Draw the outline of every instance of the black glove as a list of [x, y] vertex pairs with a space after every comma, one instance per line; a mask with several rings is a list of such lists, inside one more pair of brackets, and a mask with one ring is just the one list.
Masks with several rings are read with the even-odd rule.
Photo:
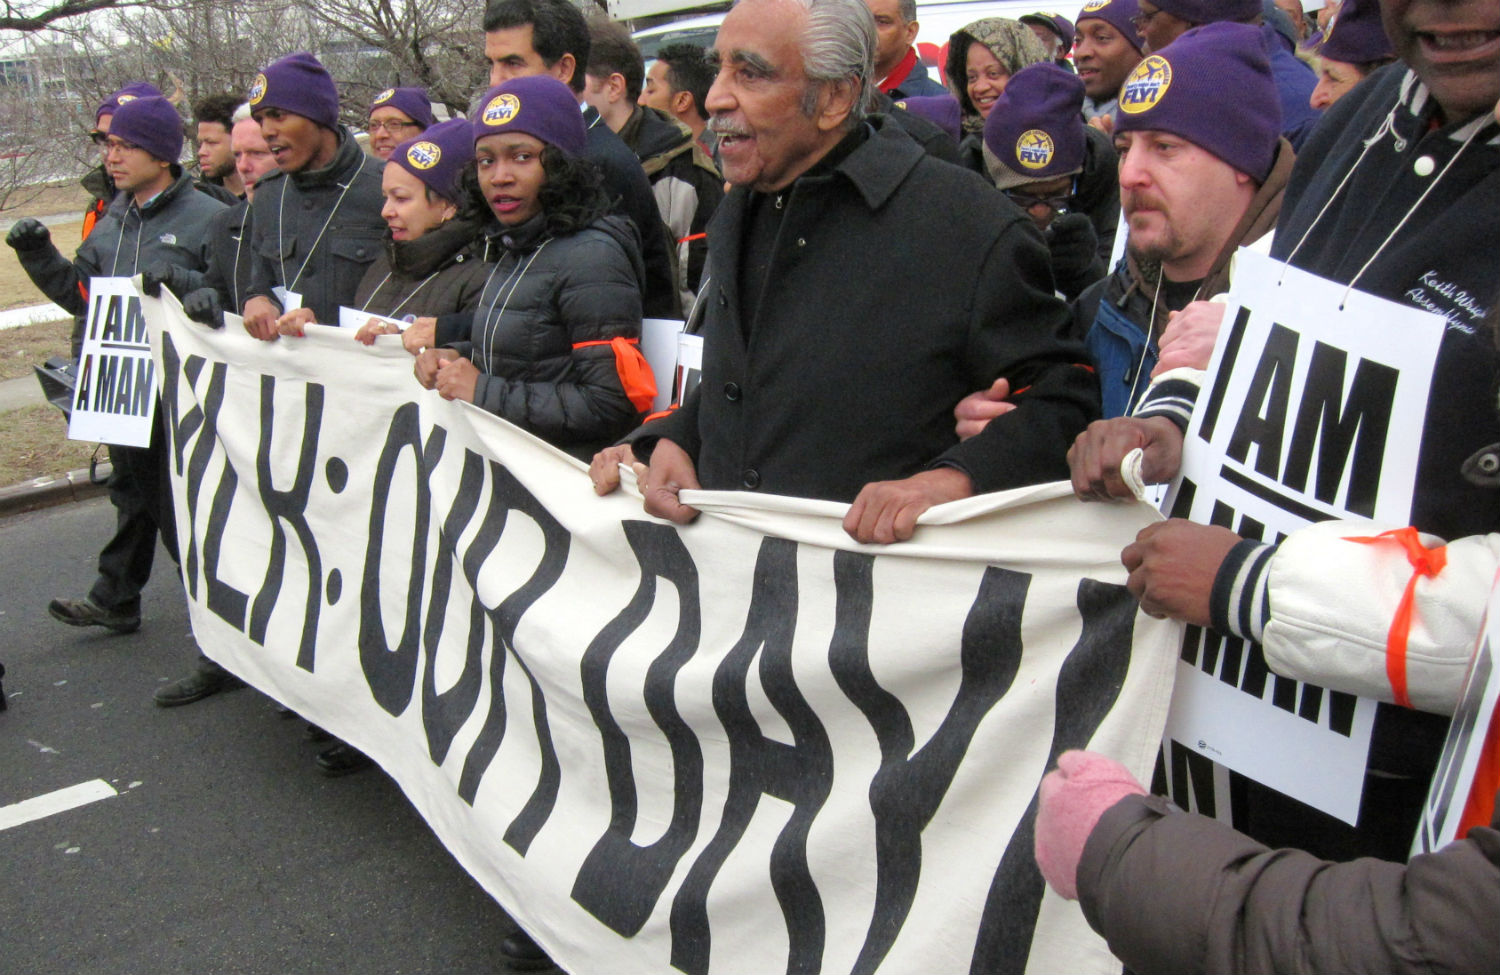
[[1089, 284], [1104, 276], [1104, 267], [1097, 254], [1098, 238], [1090, 218], [1084, 213], [1063, 213], [1057, 215], [1048, 227], [1045, 235], [1049, 250], [1054, 277], [1059, 289], [1071, 301]]
[[142, 269], [142, 292], [149, 297], [160, 298], [161, 286], [166, 285], [175, 295], [182, 295], [186, 289], [179, 277], [180, 268], [162, 259], [157, 259]]
[[182, 299], [182, 306], [185, 313], [191, 320], [216, 328], [223, 328], [223, 312], [218, 292], [213, 287], [203, 287], [190, 292]]
[[50, 231], [39, 219], [29, 217], [18, 220], [12, 227], [7, 235], [6, 241], [9, 246], [18, 251], [31, 251], [40, 249], [50, 244]]

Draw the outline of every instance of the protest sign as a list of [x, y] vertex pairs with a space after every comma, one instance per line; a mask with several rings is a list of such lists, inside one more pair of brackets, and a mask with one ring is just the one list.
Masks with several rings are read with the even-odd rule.
[[68, 431], [70, 439], [139, 447], [149, 446], [156, 403], [156, 376], [145, 319], [142, 314], [140, 293], [130, 277], [98, 277], [91, 279], [85, 330]]
[[167, 297], [147, 305], [158, 335], [186, 593], [195, 635], [204, 651], [251, 683], [376, 759], [395, 780], [452, 853], [566, 970], [722, 972], [927, 970], [1116, 972], [1119, 966], [1073, 904], [1046, 890], [1032, 857], [1037, 782], [1064, 748], [1092, 747], [1147, 775], [1161, 736], [1181, 626], [1144, 617], [1126, 589], [1118, 549], [1158, 515], [1145, 505], [1082, 505], [1059, 483], [935, 508], [910, 543], [861, 547], [842, 531], [843, 504], [722, 492], [683, 493], [704, 515], [684, 528], [646, 518], [634, 493], [595, 497], [584, 466], [495, 417], [416, 386], [407, 353], [386, 343], [367, 348], [319, 329], [294, 344], [193, 327]]
[[671, 319], [645, 319], [642, 324], [641, 350], [652, 370], [656, 382], [657, 392], [650, 413], [665, 410], [673, 401], [675, 384], [672, 380], [676, 369], [679, 339], [685, 326], [684, 321]]
[[1500, 731], [1495, 725], [1500, 716], [1500, 677], [1496, 665], [1496, 648], [1500, 646], [1500, 580], [1493, 586], [1473, 656], [1430, 789], [1411, 855], [1433, 852], [1465, 836], [1471, 827], [1490, 825], [1496, 792], [1500, 787]]
[[[1241, 536], [1273, 542], [1298, 527], [1332, 518], [1365, 519], [1400, 526], [1408, 524], [1431, 376], [1445, 322], [1433, 314], [1355, 291], [1240, 249], [1223, 326], [1184, 444], [1181, 472], [1165, 504], [1172, 515], [1232, 529]], [[1357, 819], [1375, 703], [1270, 674], [1259, 646], [1191, 626], [1186, 633], [1168, 729], [1169, 738], [1194, 752], [1352, 824]]]

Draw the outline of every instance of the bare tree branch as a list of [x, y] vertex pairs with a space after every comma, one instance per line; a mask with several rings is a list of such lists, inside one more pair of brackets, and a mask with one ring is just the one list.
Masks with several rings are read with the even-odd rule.
[[53, 5], [30, 15], [21, 14], [12, 2], [3, 3], [4, 14], [0, 14], [0, 28], [26, 32], [35, 32], [49, 28], [58, 21], [106, 9], [130, 7], [139, 5], [138, 0], [61, 0]]

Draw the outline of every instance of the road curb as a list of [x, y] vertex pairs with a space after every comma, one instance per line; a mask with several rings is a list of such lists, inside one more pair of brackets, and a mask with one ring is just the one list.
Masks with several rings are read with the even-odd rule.
[[[105, 486], [91, 481], [89, 469], [80, 469], [58, 476], [41, 477], [0, 489], [0, 518], [62, 504], [90, 499], [105, 494]], [[107, 463], [100, 463], [95, 470], [101, 480], [109, 475], [112, 467]]]

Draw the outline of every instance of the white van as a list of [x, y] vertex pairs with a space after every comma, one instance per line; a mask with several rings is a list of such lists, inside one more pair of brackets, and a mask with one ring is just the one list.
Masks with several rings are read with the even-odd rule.
[[[1077, 1], [1055, 5], [1029, 0], [953, 0], [925, 3], [917, 0], [919, 31], [916, 46], [921, 59], [929, 68], [932, 77], [941, 81], [950, 35], [968, 24], [986, 17], [1016, 18], [1034, 12], [1060, 13], [1074, 23], [1084, 3]], [[711, 48], [724, 15], [724, 5], [715, 13], [696, 12], [686, 0], [611, 0], [609, 7], [611, 17], [619, 21], [654, 22], [632, 34], [648, 62], [663, 45], [684, 42]]]

